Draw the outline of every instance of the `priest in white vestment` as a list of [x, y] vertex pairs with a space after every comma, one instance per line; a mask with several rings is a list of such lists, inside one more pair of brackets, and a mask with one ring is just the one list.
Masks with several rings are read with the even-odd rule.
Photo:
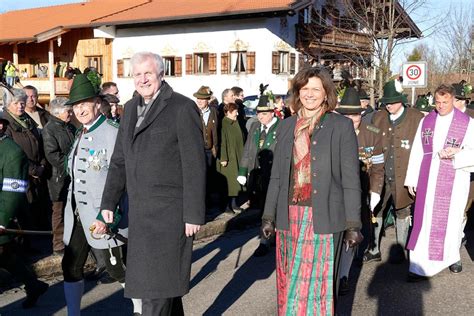
[[452, 86], [441, 85], [435, 92], [436, 109], [420, 121], [410, 156], [405, 185], [416, 198], [412, 232], [407, 246], [409, 250], [410, 264], [409, 271], [411, 275], [426, 277], [433, 276], [449, 266], [452, 273], [461, 272], [462, 268], [459, 247], [462, 236], [463, 211], [467, 201], [470, 187], [470, 174], [473, 170], [474, 164], [474, 120], [454, 107], [454, 90]]

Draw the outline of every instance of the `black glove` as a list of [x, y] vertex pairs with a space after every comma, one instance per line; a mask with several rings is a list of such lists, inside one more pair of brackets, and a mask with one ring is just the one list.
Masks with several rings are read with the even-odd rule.
[[269, 219], [264, 219], [266, 218], [262, 219], [262, 224], [261, 229], [262, 237], [268, 240], [268, 238], [269, 240], [274, 233], [275, 235], [275, 225], [273, 221]]
[[348, 248], [352, 248], [356, 246], [362, 242], [364, 238], [359, 229], [355, 229], [351, 228], [346, 230], [344, 236], [344, 241], [346, 244], [346, 251]]

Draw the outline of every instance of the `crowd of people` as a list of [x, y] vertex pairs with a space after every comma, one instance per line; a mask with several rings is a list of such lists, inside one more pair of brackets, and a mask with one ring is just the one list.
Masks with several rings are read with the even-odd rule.
[[[0, 225], [9, 229], [52, 230], [54, 255], [62, 256], [65, 299], [69, 315], [79, 315], [84, 283], [84, 265], [91, 250], [98, 264], [125, 288], [125, 297], [131, 298], [135, 315], [184, 315], [181, 297], [189, 291], [189, 285], [193, 237], [206, 221], [206, 212], [213, 208], [235, 215], [251, 207], [260, 210], [262, 219], [260, 243], [253, 256], [265, 256], [275, 247], [278, 315], [334, 314], [336, 298], [349, 292], [349, 272], [354, 260], [364, 264], [381, 261], [381, 239], [392, 218], [399, 250], [389, 258], [395, 264], [409, 260], [408, 282], [423, 281], [447, 268], [454, 274], [462, 271], [460, 252], [467, 215], [472, 203], [471, 173], [474, 168], [474, 114], [467, 106], [466, 83], [438, 86], [431, 99], [422, 95], [418, 106], [410, 106], [397, 79], [386, 82], [377, 109], [371, 106], [366, 92], [359, 86], [347, 85], [339, 99], [333, 79], [324, 67], [310, 67], [300, 70], [293, 79], [287, 97], [275, 96], [262, 84], [255, 118], [246, 118], [243, 89], [237, 86], [223, 90], [220, 105], [209, 86], [201, 86], [194, 94], [194, 101], [178, 93], [164, 80], [163, 59], [154, 53], [140, 51], [131, 58], [135, 94], [121, 108], [118, 87], [114, 82], [101, 83], [93, 69], [74, 74], [68, 98], [59, 97], [51, 101], [47, 110], [38, 103], [38, 91], [30, 85], [18, 90], [5, 85], [0, 124], [1, 169]], [[0, 235], [0, 264], [26, 284], [25, 308], [32, 307], [48, 287], [28, 271], [13, 235]], [[31, 240], [25, 238], [21, 247], [29, 247]]]

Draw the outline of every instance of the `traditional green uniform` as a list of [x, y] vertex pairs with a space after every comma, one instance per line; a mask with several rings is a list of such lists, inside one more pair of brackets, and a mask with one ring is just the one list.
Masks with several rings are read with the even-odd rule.
[[[24, 211], [27, 206], [26, 192], [28, 181], [28, 161], [24, 153], [18, 145], [10, 138], [5, 135], [0, 137], [0, 184], [1, 188], [0, 193], [0, 225], [7, 227], [11, 226], [13, 220], [17, 213]], [[0, 245], [10, 242], [12, 237], [11, 235], [0, 235]]]

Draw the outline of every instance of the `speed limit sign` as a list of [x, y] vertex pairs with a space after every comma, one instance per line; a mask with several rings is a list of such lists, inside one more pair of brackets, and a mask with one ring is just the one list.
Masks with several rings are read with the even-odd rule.
[[403, 83], [403, 87], [423, 88], [427, 86], [427, 69], [426, 62], [408, 62], [403, 64], [402, 69]]

